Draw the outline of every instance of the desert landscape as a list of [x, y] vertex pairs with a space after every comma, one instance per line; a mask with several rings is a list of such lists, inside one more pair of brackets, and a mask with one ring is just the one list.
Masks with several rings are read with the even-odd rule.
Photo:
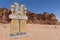
[[[59, 9], [60, 11], [59, 6], [60, 4], [59, 3], [60, 3], [59, 1], [58, 2], [57, 1], [54, 2], [54, 1], [47, 1], [46, 2], [45, 1], [44, 2], [42, 1], [42, 3], [41, 3], [41, 0], [36, 1], [36, 0], [33, 1], [31, 0], [31, 2], [28, 1], [25, 1], [24, 5], [21, 6], [21, 8], [20, 7], [19, 5], [20, 5], [20, 2], [23, 3], [24, 1], [21, 1], [20, 0], [19, 1], [17, 0], [18, 4], [17, 5], [14, 5], [10, 8], [11, 4], [13, 4], [13, 2], [15, 2], [15, 1], [9, 1], [9, 2], [6, 2], [4, 3], [4, 2], [2, 1], [1, 5], [0, 5], [2, 8], [0, 8], [0, 40], [60, 40], [60, 21], [59, 20], [60, 20], [60, 15], [58, 13], [60, 13]], [[15, 27], [17, 29], [17, 27], [20, 27], [18, 29], [19, 30], [19, 33], [21, 32], [23, 34], [25, 32], [25, 27], [26, 27], [26, 32], [28, 33], [28, 36], [23, 36], [22, 38], [20, 35], [19, 37], [12, 37], [12, 36], [10, 36], [11, 30], [14, 29], [12, 27]], [[11, 22], [12, 20], [15, 20], [15, 18], [18, 18], [17, 20], [20, 20], [18, 21], [19, 25], [17, 26], [15, 25], [15, 23], [17, 24], [17, 22], [15, 22], [15, 21]], [[15, 17], [9, 16], [11, 14], [15, 13], [14, 15], [15, 15]], [[53, 2], [55, 3], [57, 2], [57, 4], [59, 4], [59, 5], [55, 5], [55, 4], [53, 4]], [[28, 9], [26, 9], [24, 5], [26, 5]], [[12, 24], [14, 26], [9, 26]], [[27, 19], [24, 18], [24, 17], [27, 17]], [[24, 29], [24, 30], [20, 30], [20, 29]], [[32, 5], [30, 4], [32, 2]], [[23, 24], [24, 26], [21, 26]], [[10, 29], [10, 27], [13, 29]], [[12, 31], [13, 33], [16, 33]], [[6, 4], [8, 4], [7, 6]], [[22, 18], [21, 16], [23, 16]], [[4, 4], [4, 7], [3, 4]], [[20, 17], [21, 17], [21, 20]], [[17, 34], [18, 34], [18, 31]], [[10, 2], [12, 2], [10, 3]], [[7, 3], [5, 4], [5, 3]], [[25, 3], [27, 3], [25, 4]], [[47, 3], [45, 4], [45, 3]], [[13, 7], [13, 6], [15, 6]], [[30, 8], [30, 7], [32, 7]], [[21, 10], [21, 9], [23, 9]], [[35, 9], [37, 9], [35, 10]], [[16, 13], [18, 13], [16, 14]], [[22, 14], [24, 14], [22, 15]], [[22, 20], [24, 20], [22, 21]], [[26, 24], [26, 23], [28, 23]], [[25, 25], [27, 25], [25, 26]], [[35, 2], [34, 2], [35, 1]], [[48, 2], [48, 3], [47, 2]], [[58, 2], [59, 2], [59, 3]], [[15, 3], [16, 4], [16, 3]], [[37, 4], [36, 3], [37, 3]], [[52, 4], [52, 5], [51, 5]], [[6, 6], [5, 5], [6, 5]], [[9, 5], [9, 6], [8, 5]], [[27, 5], [28, 5], [28, 6]], [[7, 7], [8, 6], [8, 7]], [[9, 8], [8, 7], [9, 7]], [[13, 10], [12, 10], [13, 9]], [[16, 10], [17, 9], [17, 10]], [[34, 11], [33, 11], [34, 10]], [[39, 11], [40, 10], [40, 11]], [[23, 15], [24, 15], [24, 16]], [[17, 17], [16, 16], [17, 16]], [[10, 18], [11, 17], [11, 18]], [[14, 24], [14, 25], [13, 24]], [[21, 25], [20, 25], [21, 24]], [[15, 30], [16, 31], [16, 30]]]
[[12, 38], [14, 37], [9, 36], [10, 32], [10, 24], [0, 24], [0, 40], [60, 40], [60, 25], [48, 25], [36, 24], [27, 24], [27, 28], [26, 26], [27, 30], [26, 32], [30, 35], [27, 36], [21, 37]]

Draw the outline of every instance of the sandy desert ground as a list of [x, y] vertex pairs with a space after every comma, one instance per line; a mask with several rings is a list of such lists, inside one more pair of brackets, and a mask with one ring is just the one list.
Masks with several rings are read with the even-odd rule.
[[[10, 33], [10, 24], [0, 24], [0, 40], [60, 40], [60, 25], [48, 25], [35, 24], [27, 24], [27, 32], [31, 35], [24, 37], [11, 38], [9, 35]], [[56, 26], [56, 28], [54, 27]]]

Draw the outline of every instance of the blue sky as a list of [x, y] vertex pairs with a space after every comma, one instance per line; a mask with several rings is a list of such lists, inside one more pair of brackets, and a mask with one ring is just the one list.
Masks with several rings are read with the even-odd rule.
[[24, 4], [27, 8], [29, 11], [36, 13], [44, 13], [42, 12], [54, 13], [56, 15], [57, 19], [59, 19], [60, 21], [60, 0], [0, 0], [0, 8], [6, 7], [6, 8], [10, 9], [10, 7], [13, 3], [14, 5], [14, 2], [16, 2], [20, 4]]

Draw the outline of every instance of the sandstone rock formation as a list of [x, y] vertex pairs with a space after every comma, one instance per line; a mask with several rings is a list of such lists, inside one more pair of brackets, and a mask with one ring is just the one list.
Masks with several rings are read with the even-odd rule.
[[[43, 14], [39, 13], [41, 14], [32, 13], [34, 12], [27, 11], [27, 13], [26, 13], [28, 17], [27, 23], [31, 23], [38, 24], [48, 24], [52, 25], [59, 24], [58, 18], [57, 20], [56, 17], [53, 13], [49, 14], [48, 12], [44, 12]], [[9, 18], [10, 13], [11, 15], [11, 10], [10, 12], [7, 8], [0, 8], [0, 23], [8, 23], [12, 20], [10, 19]]]
[[49, 14], [48, 12], [44, 12], [43, 14], [38, 14], [27, 11], [28, 21], [28, 23], [31, 23], [38, 24], [36, 23], [41, 24], [48, 24], [52, 25], [59, 24], [58, 18], [57, 20], [56, 17], [53, 13]]
[[8, 23], [10, 19], [9, 18], [9, 14], [11, 13], [8, 9], [4, 8], [1, 9], [0, 7], [0, 23]]

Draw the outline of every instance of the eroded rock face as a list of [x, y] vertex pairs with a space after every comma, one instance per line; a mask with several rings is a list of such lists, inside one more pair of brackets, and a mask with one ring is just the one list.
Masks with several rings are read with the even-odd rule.
[[[28, 17], [27, 23], [31, 23], [38, 24], [52, 24], [50, 25], [60, 24], [60, 21], [59, 23], [57, 18], [56, 20], [56, 17], [53, 13], [49, 14], [48, 12], [44, 12], [42, 15], [41, 13], [39, 14], [34, 13], [27, 11], [27, 13], [26, 13]], [[7, 10], [9, 9], [3, 8], [1, 9], [0, 10], [0, 23], [8, 23], [12, 20], [10, 19], [9, 18], [10, 13], [11, 15], [11, 11]]]
[[10, 11], [8, 9], [4, 8], [0, 9], [0, 23], [9, 23], [9, 19], [10, 21], [9, 17]]
[[49, 14], [48, 12], [44, 12], [43, 14], [36, 14], [31, 12], [27, 12], [28, 20], [28, 21], [26, 22], [31, 23], [37, 24], [35, 23], [40, 24], [51, 24], [52, 25], [59, 24], [58, 19], [56, 19], [56, 17], [53, 13]]

